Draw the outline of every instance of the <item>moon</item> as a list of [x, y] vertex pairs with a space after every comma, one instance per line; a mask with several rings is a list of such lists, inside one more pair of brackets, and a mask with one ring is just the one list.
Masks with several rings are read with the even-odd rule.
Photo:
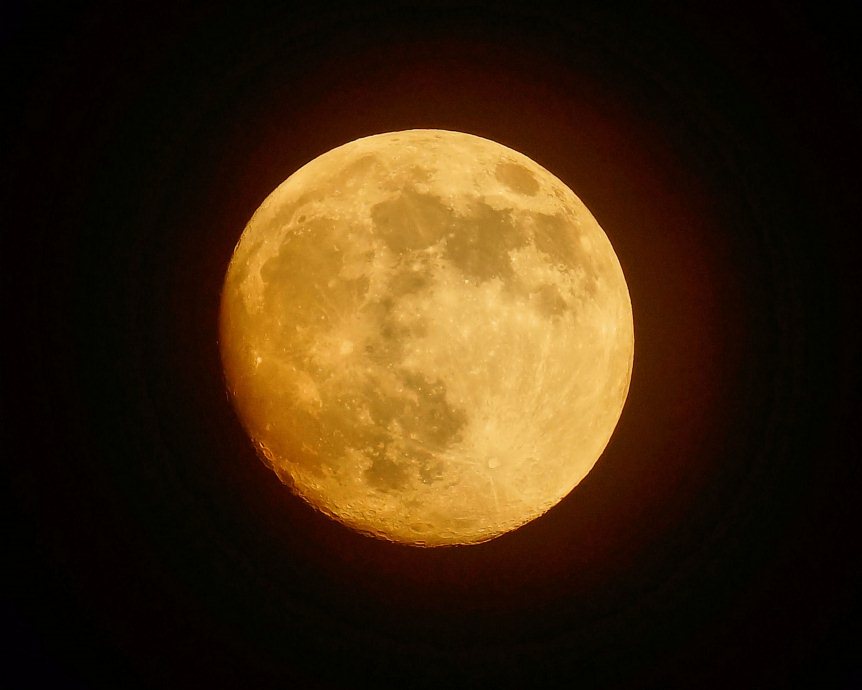
[[590, 471], [607, 445], [623, 409], [631, 380], [634, 346], [632, 307], [623, 271], [608, 238], [584, 204], [564, 183], [525, 155], [493, 141], [453, 130], [409, 130], [364, 137], [326, 152], [299, 169], [268, 196], [246, 226], [229, 263], [221, 297], [220, 348], [229, 396], [261, 459], [298, 495], [327, 515], [364, 534], [416, 546], [466, 545], [487, 541], [539, 517], [565, 497]]

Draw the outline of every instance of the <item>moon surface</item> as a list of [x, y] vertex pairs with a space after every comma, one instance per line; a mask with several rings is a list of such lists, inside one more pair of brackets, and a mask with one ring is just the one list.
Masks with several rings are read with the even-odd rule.
[[621, 414], [631, 379], [634, 343], [631, 301], [620, 264], [608, 239], [584, 204], [559, 179], [524, 155], [488, 139], [454, 131], [410, 130], [366, 137], [335, 148], [302, 167], [269, 195], [246, 226], [229, 264], [221, 301], [220, 344], [227, 386], [236, 409], [261, 458], [293, 491], [324, 513], [365, 534], [412, 545], [431, 546], [481, 543], [521, 526], [554, 506], [586, 476], [605, 448]]

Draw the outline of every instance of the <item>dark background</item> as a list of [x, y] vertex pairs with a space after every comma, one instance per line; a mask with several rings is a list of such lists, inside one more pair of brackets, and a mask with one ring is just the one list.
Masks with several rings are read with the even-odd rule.
[[[825, 3], [608, 4], [604, 9], [525, 3], [408, 3], [318, 9], [279, 5], [68, 3], [61, 7], [37, 2], [3, 9], [3, 323], [3, 457], [7, 475], [3, 676], [12, 687], [410, 687], [759, 688], [859, 686], [859, 460], [856, 380], [860, 106], [853, 21]], [[361, 135], [417, 127], [453, 128], [494, 139], [530, 156], [565, 181], [592, 210], [614, 245], [629, 282], [635, 316], [636, 360], [630, 396], [611, 444], [591, 474], [551, 513], [515, 532], [475, 547], [422, 550], [363, 538], [320, 515], [292, 496], [256, 458], [224, 395], [215, 333], [221, 280], [243, 225], [267, 194], [305, 161]]]

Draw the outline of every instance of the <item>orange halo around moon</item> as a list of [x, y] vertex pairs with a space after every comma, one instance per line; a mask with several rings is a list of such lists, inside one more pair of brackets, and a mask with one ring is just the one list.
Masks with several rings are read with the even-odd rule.
[[270, 194], [248, 223], [231, 259], [221, 297], [221, 350], [227, 384], [240, 418], [265, 463], [311, 505], [361, 533], [403, 543], [426, 546], [479, 543], [506, 533], [543, 514], [569, 493], [590, 471], [607, 444], [622, 411], [631, 378], [634, 342], [631, 304], [623, 273], [609, 240], [583, 203], [557, 178], [524, 155], [492, 141], [451, 130], [413, 130], [366, 137], [331, 150], [301, 168]]

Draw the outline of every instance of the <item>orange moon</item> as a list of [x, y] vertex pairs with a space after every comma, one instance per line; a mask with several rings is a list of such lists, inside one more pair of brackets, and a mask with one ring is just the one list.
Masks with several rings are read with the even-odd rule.
[[316, 508], [360, 533], [422, 547], [485, 542], [540, 516], [564, 498], [590, 471], [607, 445], [620, 416], [630, 384], [634, 347], [632, 309], [625, 278], [611, 243], [585, 205], [563, 182], [526, 156], [488, 139], [453, 131], [411, 130], [370, 136], [337, 147], [303, 166], [269, 195], [245, 227], [230, 262], [221, 295], [220, 344], [226, 382], [233, 404], [260, 457], [292, 490]]

